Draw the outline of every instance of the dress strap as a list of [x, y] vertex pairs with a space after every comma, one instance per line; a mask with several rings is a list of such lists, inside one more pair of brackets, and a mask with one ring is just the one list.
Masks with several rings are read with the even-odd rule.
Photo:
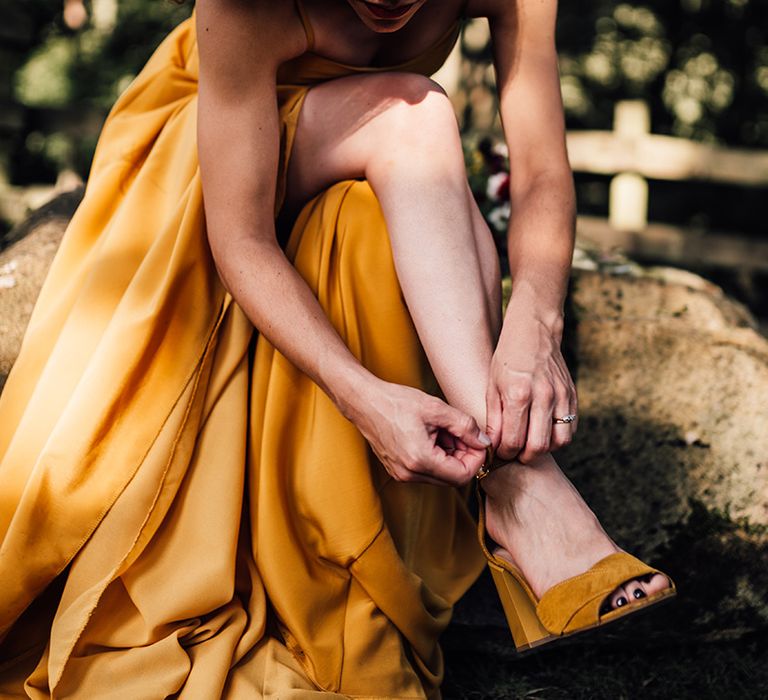
[[295, 5], [303, 26], [308, 44], [307, 51], [313, 50], [314, 46], [314, 32], [305, 8], [304, 8], [302, 0], [295, 0]]

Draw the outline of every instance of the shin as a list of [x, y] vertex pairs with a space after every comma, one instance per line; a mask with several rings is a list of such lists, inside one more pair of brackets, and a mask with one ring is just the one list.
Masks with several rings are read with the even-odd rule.
[[311, 89], [303, 107], [289, 169], [288, 206], [297, 207], [328, 185], [343, 179], [365, 177], [369, 181], [381, 205], [389, 233], [395, 263], [402, 290], [430, 364], [449, 402], [474, 416], [482, 426], [485, 420], [485, 390], [490, 362], [501, 322], [499, 266], [493, 239], [475, 203], [467, 183], [460, 137], [450, 101], [436, 84], [421, 76], [409, 74], [383, 74], [345, 78]]

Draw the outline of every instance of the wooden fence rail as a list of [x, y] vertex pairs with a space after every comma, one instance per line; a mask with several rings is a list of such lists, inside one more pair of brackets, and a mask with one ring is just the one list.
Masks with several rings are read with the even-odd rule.
[[615, 247], [638, 259], [653, 259], [675, 264], [720, 267], [736, 267], [748, 270], [768, 271], [768, 225], [765, 239], [756, 240], [737, 232], [721, 232], [698, 228], [674, 226], [656, 222], [649, 223], [647, 217], [649, 193], [647, 178], [675, 181], [694, 180], [733, 185], [768, 188], [768, 151], [737, 149], [698, 143], [680, 138], [650, 134], [650, 117], [648, 105], [642, 100], [629, 100], [616, 103], [613, 131], [572, 131], [567, 134], [568, 154], [573, 172], [611, 175], [608, 220], [580, 215], [577, 224], [577, 239], [605, 247]]

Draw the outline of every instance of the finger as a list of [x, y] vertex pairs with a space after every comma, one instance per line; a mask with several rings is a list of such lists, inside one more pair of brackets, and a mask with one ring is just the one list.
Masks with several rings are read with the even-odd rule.
[[468, 446], [479, 449], [484, 449], [491, 444], [490, 438], [482, 432], [474, 418], [463, 412], [439, 400], [438, 404], [434, 404], [429, 419], [436, 427], [445, 429]]
[[486, 433], [491, 440], [494, 450], [498, 450], [502, 434], [502, 403], [501, 398], [495, 386], [490, 386], [486, 394]]
[[572, 382], [571, 386], [570, 401], [570, 409], [572, 414], [576, 416], [576, 418], [572, 424], [572, 435], [575, 435], [578, 429], [579, 421], [579, 414], [578, 397], [577, 390], [574, 384]]
[[394, 461], [391, 459], [383, 457], [372, 447], [375, 456], [388, 474], [394, 481], [402, 483], [426, 483], [443, 486], [443, 482], [422, 471], [418, 468], [418, 460], [411, 458], [405, 458], [405, 461]]
[[[570, 444], [573, 438], [573, 432], [571, 427], [572, 423], [553, 423], [551, 429], [551, 434], [549, 450], [553, 452]], [[556, 410], [555, 415], [559, 415]]]
[[435, 443], [449, 454], [453, 454], [461, 446], [463, 446], [463, 442], [459, 440], [449, 432], [443, 429], [438, 429]]
[[473, 479], [483, 463], [485, 459], [476, 457], [472, 459], [469, 453], [465, 455], [465, 460], [452, 455], [445, 455], [440, 459], [439, 470], [439, 474], [432, 474], [446, 483], [455, 486], [463, 486]]
[[562, 356], [557, 364], [563, 384], [566, 388], [567, 398], [567, 409], [566, 413], [560, 414], [560, 404], [556, 407], [555, 415], [558, 416], [569, 414], [575, 415], [576, 419], [570, 424], [571, 430], [571, 438], [575, 435], [578, 425], [578, 400], [576, 388], [570, 373]]
[[556, 450], [571, 443], [573, 434], [572, 423], [561, 423], [555, 422], [555, 419], [561, 419], [567, 415], [571, 415], [571, 401], [567, 386], [561, 385], [559, 389], [559, 397], [555, 404], [551, 427], [550, 450]]
[[443, 430], [439, 430], [436, 442], [437, 446], [444, 450], [447, 454], [461, 461], [464, 465], [467, 471], [476, 474], [479, 469], [487, 461], [487, 453], [486, 449], [481, 449], [473, 448], [467, 445], [462, 441]]
[[506, 460], [511, 460], [517, 456], [526, 443], [526, 437], [528, 429], [529, 413], [532, 394], [528, 384], [521, 384], [512, 386], [503, 397], [502, 414], [502, 431], [501, 442], [497, 451], [499, 457]]
[[476, 475], [480, 468], [486, 463], [488, 453], [484, 450], [479, 450], [471, 448], [466, 449], [458, 449], [450, 455], [462, 462], [467, 472]]
[[552, 418], [554, 407], [554, 390], [550, 382], [540, 382], [535, 389], [529, 415], [529, 423], [525, 446], [518, 458], [522, 463], [527, 463], [544, 454], [550, 450], [550, 441], [552, 433]]
[[434, 483], [445, 485], [460, 486], [470, 482], [477, 470], [470, 464], [465, 465], [462, 461], [453, 455], [448, 455], [436, 445], [429, 455], [425, 456], [412, 470], [424, 479], [432, 479]]

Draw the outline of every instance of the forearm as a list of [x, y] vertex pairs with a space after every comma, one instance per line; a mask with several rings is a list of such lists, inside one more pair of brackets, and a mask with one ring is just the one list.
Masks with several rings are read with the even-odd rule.
[[379, 380], [363, 367], [350, 351], [334, 328], [306, 283], [286, 257], [276, 242], [246, 235], [229, 241], [226, 247], [220, 246], [215, 257], [219, 273], [226, 287], [260, 333], [273, 344], [275, 348], [323, 389], [346, 416], [350, 418], [357, 408], [353, 404], [374, 388]]
[[[563, 308], [572, 258], [575, 234], [575, 195], [570, 172], [555, 171], [543, 173], [511, 193], [511, 216], [508, 235], [508, 247], [513, 299], [529, 309], [537, 319], [555, 331], [561, 331]], [[508, 311], [519, 308], [518, 303], [508, 306]]]
[[360, 365], [333, 328], [310, 289], [285, 256], [276, 241], [274, 226], [274, 205], [276, 197], [276, 177], [280, 156], [280, 121], [277, 106], [276, 73], [280, 64], [305, 51], [305, 36], [300, 23], [292, 15], [292, 9], [282, 3], [198, 1], [196, 26], [200, 53], [200, 77], [198, 101], [198, 147], [207, 233], [214, 261], [222, 281], [259, 332], [331, 397], [347, 416], [352, 402], [378, 381]]
[[556, 449], [569, 442], [572, 432], [563, 430], [553, 431], [552, 417], [575, 413], [576, 391], [562, 355], [563, 310], [574, 239], [574, 199], [570, 173], [542, 176], [530, 180], [530, 185], [512, 193], [512, 211], [515, 215], [510, 224], [509, 253], [513, 288], [506, 312], [499, 341], [491, 363], [488, 420], [498, 445], [497, 452], [503, 459], [515, 459], [527, 464], [551, 449]]
[[[558, 59], [555, 43], [557, 4], [556, 0], [541, 0], [535, 3], [511, 3], [504, 0], [487, 0], [491, 6], [491, 28], [501, 116], [511, 165], [511, 219], [509, 229], [508, 246], [514, 298], [527, 300], [536, 316], [556, 323], [561, 318], [574, 242], [575, 198], [572, 175], [568, 161]], [[508, 312], [521, 313], [521, 305], [508, 306]]]
[[[474, 420], [440, 400], [413, 388], [384, 381], [374, 376], [352, 354], [334, 328], [308, 286], [277, 245], [265, 240], [247, 236], [239, 241], [232, 241], [228, 254], [218, 250], [217, 266], [224, 283], [258, 329], [283, 355], [324, 389], [341, 411], [358, 429], [391, 475], [399, 481], [422, 481], [438, 485], [444, 484], [463, 485], [474, 475], [482, 462], [488, 438], [482, 436]], [[461, 446], [448, 452], [437, 443], [439, 433], [448, 433], [456, 437]]]

